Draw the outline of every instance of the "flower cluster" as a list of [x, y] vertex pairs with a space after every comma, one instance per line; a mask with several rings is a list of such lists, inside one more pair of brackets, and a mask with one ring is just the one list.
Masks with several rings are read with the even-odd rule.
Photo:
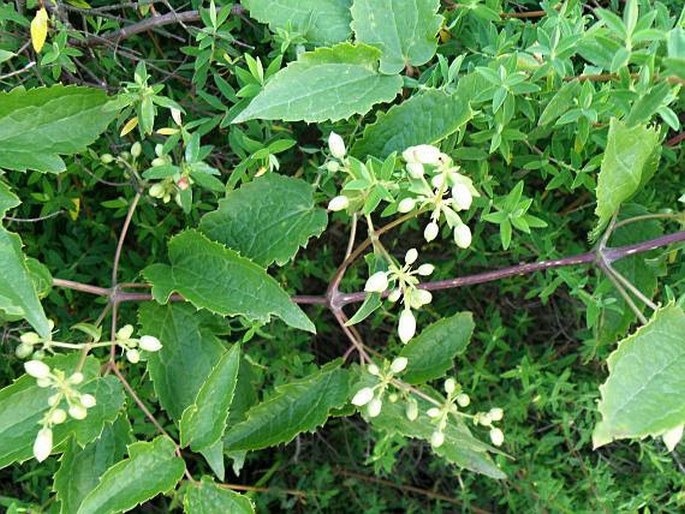
[[150, 352], [154, 352], [158, 351], [162, 348], [162, 344], [156, 337], [148, 335], [144, 335], [139, 338], [132, 338], [134, 330], [132, 325], [128, 324], [121, 328], [116, 332], [115, 343], [122, 348], [128, 361], [135, 364], [140, 361], [140, 353], [139, 349]]
[[[96, 405], [96, 398], [90, 394], [80, 392], [75, 388], [85, 380], [83, 374], [78, 371], [67, 377], [63, 371], [56, 369], [52, 369], [45, 363], [39, 360], [30, 360], [23, 364], [27, 374], [35, 378], [39, 388], [54, 388], [55, 392], [47, 399], [50, 408], [40, 422], [42, 426], [38, 433], [33, 446], [33, 455], [40, 463], [49, 456], [53, 447], [53, 438], [52, 427], [65, 422], [70, 417], [77, 420], [81, 420], [87, 417], [87, 411]], [[63, 407], [67, 408], [66, 412]]]
[[418, 207], [431, 210], [431, 218], [424, 230], [424, 237], [427, 242], [434, 240], [439, 234], [442, 219], [452, 231], [455, 243], [462, 249], [470, 246], [472, 238], [471, 230], [461, 219], [457, 212], [468, 210], [471, 206], [473, 198], [479, 196], [470, 178], [459, 173], [460, 168], [454, 165], [451, 158], [432, 145], [418, 145], [406, 149], [402, 154], [411, 183], [409, 190], [411, 195], [401, 200], [398, 205], [398, 212], [407, 213]]
[[418, 309], [432, 301], [432, 295], [428, 290], [418, 288], [419, 282], [417, 276], [430, 276], [433, 272], [435, 267], [431, 264], [422, 264], [415, 270], [411, 268], [418, 258], [418, 251], [413, 248], [406, 252], [404, 260], [405, 264], [401, 267], [391, 262], [388, 271], [379, 271], [370, 276], [365, 285], [365, 291], [369, 292], [382, 293], [392, 285], [393, 289], [387, 298], [394, 303], [401, 299], [404, 308], [399, 318], [398, 329], [398, 334], [402, 342], [407, 343], [416, 333], [416, 319], [411, 309]]
[[[373, 363], [368, 365], [368, 372], [373, 376], [378, 378], [378, 382], [372, 387], [368, 386], [358, 390], [350, 402], [357, 407], [366, 407], [366, 412], [369, 417], [377, 417], [381, 412], [383, 403], [383, 399], [389, 385], [397, 374], [401, 374], [406, 368], [408, 363], [408, 359], [404, 357], [397, 357], [389, 364], [385, 361], [382, 369]], [[397, 400], [396, 396], [393, 392], [390, 396], [390, 401]]]

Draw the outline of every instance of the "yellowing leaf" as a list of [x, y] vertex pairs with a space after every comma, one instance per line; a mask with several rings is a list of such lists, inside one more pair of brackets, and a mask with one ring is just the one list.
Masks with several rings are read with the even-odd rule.
[[48, 15], [45, 8], [42, 8], [37, 11], [35, 16], [31, 23], [30, 29], [32, 46], [37, 53], [40, 53], [45, 43], [47, 35], [48, 25]]
[[74, 221], [77, 219], [80, 211], [80, 202], [81, 204], [80, 198], [73, 198], [72, 197], [71, 202], [73, 204], [73, 208], [69, 209], [68, 213], [71, 219]]
[[120, 136], [123, 137], [137, 127], [138, 123], [138, 119], [137, 117], [133, 117], [125, 124], [120, 133]]
[[180, 131], [179, 130], [174, 128], [161, 128], [156, 131], [157, 134], [162, 135], [168, 136], [176, 134]]

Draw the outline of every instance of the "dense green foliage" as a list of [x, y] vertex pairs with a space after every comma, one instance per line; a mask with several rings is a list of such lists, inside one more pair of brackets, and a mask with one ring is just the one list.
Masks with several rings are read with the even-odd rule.
[[681, 512], [685, 507], [685, 454], [680, 443], [685, 423], [685, 131], [685, 9], [678, 0], [526, 1], [490, 0], [338, 0], [150, 1], [20, 0], [0, 3], [0, 354], [0, 506], [9, 512], [92, 513], [145, 512]]

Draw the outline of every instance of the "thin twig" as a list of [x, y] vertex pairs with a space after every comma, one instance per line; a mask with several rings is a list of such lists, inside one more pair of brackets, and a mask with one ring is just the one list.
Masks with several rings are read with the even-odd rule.
[[137, 192], [130, 205], [118, 240], [114, 258], [111, 281], [113, 289], [117, 284], [117, 278], [119, 263], [124, 241], [126, 236], [135, 210], [141, 197], [141, 193]]

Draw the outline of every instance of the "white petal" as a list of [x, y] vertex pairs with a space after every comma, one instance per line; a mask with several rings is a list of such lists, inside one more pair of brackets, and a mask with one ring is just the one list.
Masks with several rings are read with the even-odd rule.
[[342, 195], [335, 197], [331, 199], [328, 205], [328, 210], [335, 212], [340, 211], [346, 209], [349, 205], [349, 197]]
[[367, 292], [374, 292], [381, 293], [385, 291], [388, 287], [388, 279], [386, 271], [378, 271], [369, 277], [369, 278], [366, 282], [364, 290]]
[[41, 361], [37, 360], [31, 360], [24, 363], [24, 367], [27, 374], [37, 379], [46, 378], [50, 375], [50, 369], [48, 365]]
[[469, 209], [472, 203], [473, 198], [471, 193], [468, 187], [465, 184], [459, 183], [452, 187], [452, 197], [454, 201], [454, 204], [457, 210], [465, 210]]
[[685, 426], [682, 424], [672, 429], [667, 431], [662, 434], [662, 439], [668, 450], [672, 452], [680, 441], [682, 439]]
[[51, 453], [53, 445], [53, 437], [52, 430], [48, 428], [42, 428], [38, 433], [33, 446], [33, 455], [38, 462], [44, 461]]
[[335, 158], [339, 159], [343, 159], [346, 154], [346, 149], [345, 144], [341, 136], [334, 132], [329, 133], [328, 143], [329, 149], [331, 153]]
[[400, 315], [398, 326], [398, 334], [400, 339], [403, 343], [407, 343], [415, 335], [416, 329], [416, 321], [412, 311], [408, 309], [404, 309]]

